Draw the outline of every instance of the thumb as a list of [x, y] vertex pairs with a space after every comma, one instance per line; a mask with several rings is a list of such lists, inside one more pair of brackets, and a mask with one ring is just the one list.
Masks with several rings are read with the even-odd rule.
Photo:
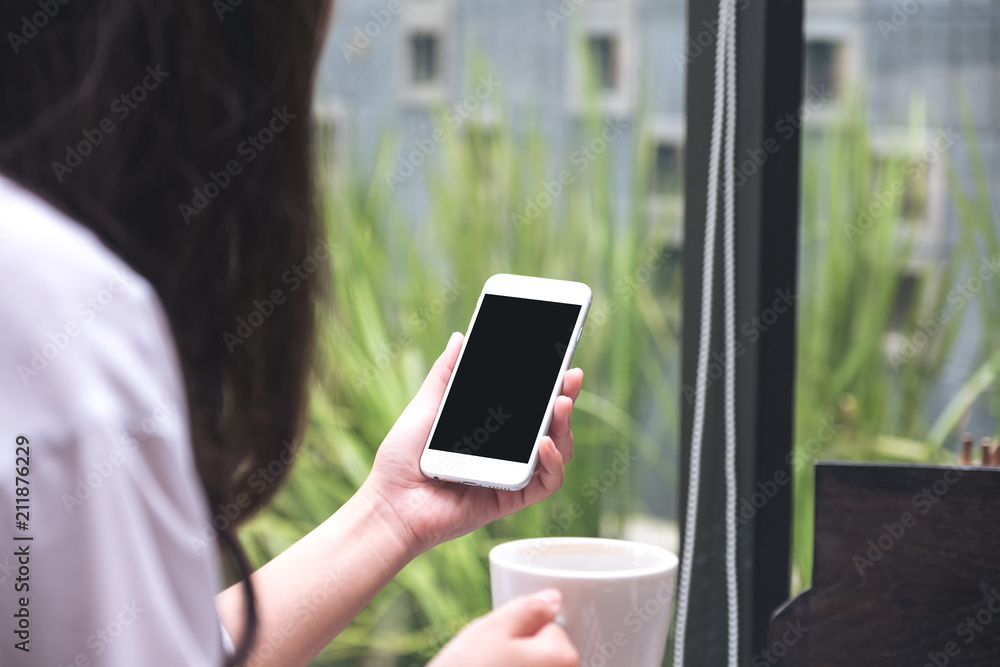
[[435, 410], [440, 405], [458, 357], [463, 337], [461, 333], [455, 331], [450, 338], [444, 351], [433, 365], [417, 394], [416, 400]]
[[561, 607], [561, 594], [556, 589], [547, 589], [530, 596], [521, 596], [510, 601], [493, 612], [494, 621], [513, 637], [527, 637], [533, 635], [543, 627], [554, 620]]

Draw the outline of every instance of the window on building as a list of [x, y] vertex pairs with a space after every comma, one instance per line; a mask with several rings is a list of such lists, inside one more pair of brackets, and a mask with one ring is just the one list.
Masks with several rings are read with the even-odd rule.
[[593, 70], [594, 79], [599, 89], [606, 91], [614, 90], [618, 87], [620, 79], [619, 69], [619, 49], [618, 38], [613, 35], [589, 35], [587, 42], [587, 48]]
[[346, 113], [342, 105], [337, 102], [318, 103], [314, 108], [312, 117], [314, 146], [318, 157], [320, 166], [328, 172], [324, 175], [333, 175], [334, 171], [339, 168], [341, 159], [346, 147], [344, 142], [348, 134], [343, 130], [346, 122]]
[[828, 39], [814, 39], [806, 42], [805, 51], [805, 85], [806, 95], [813, 90], [819, 90], [826, 91], [835, 96], [840, 93], [840, 59], [842, 46], [839, 42]]
[[918, 276], [909, 273], [901, 276], [897, 285], [896, 292], [887, 325], [888, 332], [898, 332], [903, 330], [914, 307], [919, 285]]
[[878, 193], [890, 192], [894, 190], [894, 180], [898, 180], [902, 190], [898, 203], [899, 207], [898, 219], [908, 222], [922, 222], [928, 218], [928, 187], [931, 165], [910, 162], [905, 153], [876, 156], [873, 161], [873, 177], [874, 191]]
[[929, 168], [925, 166], [914, 173], [905, 181], [900, 214], [904, 220], [913, 221], [924, 220], [927, 216], [927, 197], [929, 174]]
[[654, 196], [660, 197], [680, 194], [682, 185], [681, 176], [682, 152], [680, 146], [674, 143], [660, 141], [655, 144], [652, 162], [650, 192]]
[[414, 83], [424, 84], [436, 82], [441, 78], [440, 67], [440, 39], [437, 34], [430, 32], [419, 32], [413, 34], [410, 39], [410, 44], [412, 68], [412, 79]]
[[484, 182], [492, 182], [498, 176], [496, 165], [500, 143], [498, 128], [488, 123], [468, 122], [465, 128], [466, 139], [469, 148], [470, 166], [474, 171], [475, 176]]

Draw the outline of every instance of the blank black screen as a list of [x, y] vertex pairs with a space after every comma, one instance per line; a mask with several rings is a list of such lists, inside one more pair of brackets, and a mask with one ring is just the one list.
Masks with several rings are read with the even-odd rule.
[[487, 294], [484, 298], [430, 445], [431, 449], [455, 452], [521, 463], [528, 462], [573, 331], [581, 306], [530, 299]]

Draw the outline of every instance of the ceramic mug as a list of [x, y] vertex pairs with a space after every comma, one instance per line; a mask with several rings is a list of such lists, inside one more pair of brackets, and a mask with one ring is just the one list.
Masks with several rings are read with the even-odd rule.
[[562, 609], [556, 621], [562, 625], [580, 654], [580, 667], [659, 667], [662, 663], [671, 619], [678, 564], [677, 556], [661, 547], [629, 541], [593, 538], [562, 537], [520, 540], [497, 545], [489, 553], [493, 607], [497, 608], [516, 596], [533, 594], [545, 588], [556, 588], [562, 595]]

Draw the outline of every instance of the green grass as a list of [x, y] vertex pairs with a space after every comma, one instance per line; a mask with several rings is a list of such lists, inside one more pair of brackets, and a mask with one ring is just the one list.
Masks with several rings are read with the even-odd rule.
[[[915, 229], [901, 219], [902, 194], [894, 194], [893, 185], [915, 186], [932, 166], [920, 160], [927, 146], [921, 105], [914, 104], [909, 142], [900, 153], [881, 160], [870, 135], [862, 101], [857, 99], [840, 119], [821, 131], [807, 134], [803, 141], [802, 223], [796, 391], [796, 447], [799, 464], [795, 470], [793, 559], [796, 588], [807, 586], [811, 578], [813, 517], [813, 459], [954, 462], [950, 447], [968, 410], [993, 385], [1000, 360], [993, 355], [1000, 349], [998, 313], [999, 281], [989, 281], [974, 299], [955, 300], [955, 290], [980, 263], [984, 250], [1000, 253], [993, 213], [967, 104], [964, 135], [972, 150], [970, 160], [974, 191], [967, 194], [957, 178], [949, 148], [934, 154], [932, 162], [942, 161], [961, 222], [957, 242], [943, 265], [918, 266], [914, 261]], [[976, 358], [981, 367], [973, 372], [947, 408], [933, 422], [925, 412], [928, 395], [939, 383], [967, 309], [975, 305], [984, 316], [983, 339]], [[891, 323], [890, 316], [904, 273], [916, 276], [913, 302]], [[899, 338], [909, 343], [900, 354], [887, 353], [886, 330], [897, 326]], [[838, 424], [834, 438], [825, 438], [823, 419]]]
[[[680, 260], [665, 239], [678, 219], [650, 220], [646, 208], [650, 156], [642, 121], [610, 147], [631, 156], [636, 174], [625, 211], [617, 211], [607, 151], [580, 168], [569, 153], [556, 155], [535, 130], [514, 136], [503, 118], [485, 128], [468, 123], [456, 129], [440, 114], [437, 124], [445, 134], [434, 159], [424, 166], [430, 213], [418, 221], [399, 208], [384, 179], [396, 145], [388, 135], [373, 173], [361, 174], [342, 164], [327, 176], [327, 221], [330, 239], [339, 244], [332, 261], [332, 304], [324, 311], [306, 434], [296, 468], [272, 506], [241, 531], [254, 562], [263, 563], [337, 510], [364, 481], [378, 446], [454, 330], [465, 330], [483, 282], [493, 273], [508, 272], [584, 281], [594, 289], [595, 302], [575, 361], [587, 374], [573, 417], [577, 454], [568, 469], [563, 489], [546, 502], [425, 554], [408, 566], [315, 661], [314, 665], [422, 665], [466, 622], [490, 609], [486, 552], [498, 541], [546, 535], [618, 535], [624, 518], [643, 507], [639, 491], [652, 476], [677, 489], [676, 449], [680, 420]], [[969, 406], [989, 395], [1000, 365], [1000, 282], [992, 281], [975, 298], [989, 326], [977, 358], [981, 365], [934, 424], [922, 410], [947, 361], [961, 317], [956, 316], [913, 355], [895, 364], [886, 357], [884, 340], [895, 296], [915, 246], [911, 231], [899, 221], [900, 197], [874, 210], [872, 198], [914, 175], [906, 156], [921, 150], [922, 117], [915, 106], [912, 146], [901, 156], [877, 161], [860, 100], [839, 120], [804, 137], [795, 448], [805, 463], [796, 467], [793, 560], [797, 586], [808, 585], [811, 573], [813, 459], [948, 461], [953, 456], [945, 447]], [[922, 275], [912, 307], [894, 323], [909, 341], [984, 252], [1000, 253], [982, 160], [972, 153], [973, 190], [966, 193], [950, 165], [947, 173], [963, 227], [954, 253], [944, 266]], [[639, 455], [641, 464], [609, 480], [610, 461], [622, 450]], [[599, 135], [603, 122], [592, 113], [581, 120], [577, 146]], [[573, 180], [546, 204], [545, 187], [564, 168]], [[840, 425], [832, 438], [821, 437], [823, 419]], [[567, 522], [572, 502], [583, 507], [583, 515]], [[858, 229], [859, 210], [872, 212], [871, 222]], [[656, 258], [654, 271], [642, 268]]]
[[[241, 532], [256, 564], [266, 561], [335, 511], [365, 479], [380, 441], [413, 395], [453, 330], [465, 330], [484, 281], [493, 273], [506, 272], [582, 281], [594, 288], [594, 304], [574, 362], [585, 370], [584, 388], [573, 413], [576, 453], [561, 490], [546, 502], [422, 555], [402, 572], [314, 664], [423, 664], [466, 621], [490, 610], [487, 552], [498, 541], [548, 535], [616, 535], [623, 518], [641, 506], [636, 487], [654, 474], [676, 485], [675, 460], [664, 453], [678, 422], [679, 261], [647, 218], [642, 191], [632, 192], [633, 210], [616, 214], [610, 189], [610, 149], [636, 156], [636, 168], [645, 174], [647, 155], [622, 134], [611, 148], [582, 165], [569, 155], [552, 155], [536, 132], [511, 137], [504, 122], [486, 129], [469, 124], [454, 128], [441, 116], [438, 125], [447, 135], [440, 144], [437, 164], [424, 167], [430, 202], [428, 219], [414, 220], [396, 206], [382, 174], [393, 168], [391, 137], [372, 175], [355, 174], [344, 167], [330, 175], [327, 221], [331, 241], [340, 244], [332, 258], [333, 302], [323, 321], [307, 430], [301, 454], [287, 485], [270, 508]], [[621, 450], [640, 455], [642, 464], [609, 478], [613, 457]], [[554, 176], [565, 168], [574, 176], [558, 196], [548, 195]], [[600, 119], [586, 120], [579, 143], [600, 135]], [[584, 508], [582, 514], [568, 521], [572, 502]]]

